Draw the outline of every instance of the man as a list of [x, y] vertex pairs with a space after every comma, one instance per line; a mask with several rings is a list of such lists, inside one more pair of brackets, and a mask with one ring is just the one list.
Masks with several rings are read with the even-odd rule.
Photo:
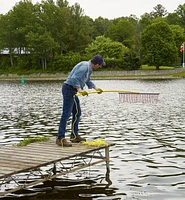
[[[71, 141], [72, 142], [74, 143], [78, 143], [84, 141], [86, 141], [86, 139], [81, 137], [78, 133], [78, 125], [80, 120], [81, 112], [80, 104], [79, 99], [76, 95], [77, 92], [82, 94], [84, 96], [89, 94], [84, 90], [83, 89], [85, 85], [87, 85], [89, 89], [95, 89], [100, 95], [103, 91], [99, 88], [97, 88], [90, 78], [92, 71], [92, 69], [98, 69], [101, 65], [105, 66], [106, 65], [101, 55], [96, 55], [89, 61], [83, 61], [77, 64], [72, 70], [69, 75], [67, 79], [64, 83], [62, 87], [63, 103], [62, 115], [60, 121], [58, 132], [58, 136], [56, 140], [56, 144], [62, 146], [67, 147], [71, 147], [72, 145]], [[71, 131], [70, 142], [68, 142], [65, 137], [66, 125], [68, 120], [71, 115], [72, 112], [72, 126]]]

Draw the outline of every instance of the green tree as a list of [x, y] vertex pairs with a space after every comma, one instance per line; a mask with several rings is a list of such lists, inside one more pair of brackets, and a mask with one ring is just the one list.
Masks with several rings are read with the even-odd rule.
[[98, 36], [91, 44], [90, 43], [86, 49], [86, 52], [90, 55], [92, 56], [96, 54], [100, 54], [101, 55], [105, 58], [123, 58], [124, 53], [129, 49], [122, 44], [123, 43], [113, 41], [109, 38], [107, 38], [103, 36]]
[[181, 5], [180, 4], [175, 12], [179, 17], [179, 25], [184, 28], [185, 28], [185, 4]]
[[56, 3], [59, 8], [62, 8], [70, 6], [69, 5], [68, 1], [66, 0], [57, 0], [57, 2]]
[[[14, 64], [13, 60], [13, 56], [14, 50], [16, 50], [16, 54], [21, 54], [21, 53], [23, 49], [25, 54], [26, 53], [25, 48], [26, 50], [26, 45], [25, 36], [29, 31], [30, 24], [32, 24], [33, 20], [32, 20], [34, 9], [33, 4], [28, 0], [23, 0], [25, 1], [21, 1], [14, 6], [12, 10], [8, 12], [8, 13], [5, 17], [7, 18], [5, 23], [4, 32], [9, 32], [7, 33], [11, 34], [9, 38], [7, 34], [5, 37], [4, 35], [2, 40], [7, 41], [5, 44], [4, 48], [9, 48], [9, 51], [11, 63], [12, 67]], [[5, 24], [8, 22], [8, 25]]]
[[108, 35], [110, 38], [111, 39], [118, 42], [122, 42], [121, 43], [129, 48], [133, 45], [133, 42], [135, 34], [135, 28], [131, 21], [125, 19], [121, 19], [115, 24], [111, 25], [108, 31]]
[[180, 47], [181, 45], [185, 40], [184, 28], [183, 28], [178, 25], [170, 25], [170, 29], [172, 30], [173, 35], [176, 46], [177, 49], [179, 53], [178, 52], [179, 64], [181, 61], [182, 57], [182, 53], [180, 51]]
[[169, 13], [166, 17], [166, 21], [168, 24], [181, 25], [181, 19], [178, 15], [177, 13]]
[[141, 30], [142, 31], [147, 28], [147, 26], [151, 24], [151, 20], [154, 18], [150, 15], [152, 14], [146, 13], [142, 15], [139, 21], [139, 23]]
[[106, 38], [108, 35], [108, 30], [112, 23], [111, 21], [106, 18], [100, 17], [99, 17], [95, 19], [94, 22], [94, 36], [93, 40], [94, 39], [98, 36], [103, 36], [103, 34]]
[[159, 69], [159, 67], [164, 65], [165, 66], [173, 64], [177, 59], [177, 50], [175, 42], [173, 33], [168, 24], [164, 22], [160, 22], [158, 23], [154, 23], [148, 26], [142, 33], [141, 39], [142, 45], [142, 50], [141, 48], [142, 56], [142, 63], [145, 64], [151, 65], [156, 67], [156, 69]]
[[34, 7], [30, 0], [23, 0], [25, 1], [21, 1], [14, 6], [11, 12], [11, 17], [14, 30], [14, 40], [15, 40], [17, 45], [16, 47], [21, 49], [26, 47], [25, 35], [30, 31], [30, 26], [33, 22], [35, 20], [34, 11]]
[[87, 16], [84, 16], [84, 12], [83, 10], [78, 3], [76, 3], [70, 8], [71, 14], [71, 16], [69, 22], [67, 22], [71, 25], [68, 28], [68, 38], [69, 36], [67, 43], [68, 47], [68, 51], [78, 52], [82, 52], [83, 53], [85, 48], [88, 44], [88, 43], [92, 41], [92, 37], [91, 39], [92, 34], [92, 30], [93, 22], [91, 18]]
[[14, 64], [13, 59], [13, 55], [15, 48], [17, 45], [16, 40], [14, 36], [15, 36], [15, 30], [16, 28], [14, 26], [12, 16], [12, 11], [10, 11], [5, 15], [1, 15], [0, 18], [0, 47], [2, 50], [7, 49], [8, 49], [10, 58], [10, 65], [13, 66]]
[[160, 4], [159, 4], [153, 8], [154, 10], [152, 12], [148, 13], [144, 13], [141, 17], [139, 21], [140, 26], [142, 31], [149, 25], [152, 23], [161, 21], [165, 20], [163, 18], [168, 15], [167, 10]]
[[36, 32], [29, 32], [26, 36], [27, 43], [30, 45], [28, 46], [31, 52], [35, 53], [40, 57], [42, 65], [42, 68], [45, 69], [47, 68], [47, 59], [48, 57], [52, 57], [52, 49], [56, 47], [57, 45], [57, 44], [51, 36], [49, 32], [43, 31], [44, 30], [40, 27], [38, 27], [38, 31]]
[[166, 9], [160, 4], [158, 4], [158, 5], [154, 7], [154, 11], [151, 12], [151, 15], [154, 17], [152, 18], [161, 17], [165, 17], [168, 13]]
[[134, 33], [135, 31], [135, 35], [133, 35], [132, 43], [132, 47], [131, 45], [130, 50], [136, 54], [138, 56], [140, 56], [140, 42], [141, 28], [139, 23], [139, 19], [134, 15], [130, 15], [128, 19], [128, 22], [129, 20], [132, 24], [135, 30]]
[[178, 25], [170, 25], [170, 28], [172, 31], [174, 39], [177, 49], [179, 49], [181, 44], [182, 44], [183, 41], [184, 43], [185, 39], [184, 28], [183, 28]]
[[38, 25], [34, 24], [35, 30], [37, 30], [37, 26], [41, 27], [46, 31], [50, 33], [50, 35], [56, 43], [58, 43], [57, 47], [59, 47], [57, 49], [53, 49], [54, 52], [58, 54], [62, 54], [63, 52], [67, 51], [67, 43], [69, 39], [68, 28], [69, 30], [69, 24], [67, 23], [71, 18], [70, 9], [64, 5], [66, 5], [63, 1], [63, 5], [61, 1], [57, 1], [60, 6], [55, 5], [53, 1], [49, 2], [44, 2], [44, 1], [40, 4], [35, 5], [35, 14], [37, 17], [37, 21]]

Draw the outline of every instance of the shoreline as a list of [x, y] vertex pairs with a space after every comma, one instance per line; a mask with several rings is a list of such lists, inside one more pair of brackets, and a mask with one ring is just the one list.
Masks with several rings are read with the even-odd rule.
[[[145, 70], [125, 71], [93, 71], [92, 76], [91, 74], [91, 79], [104, 80], [127, 80], [146, 79], [175, 79], [184, 78], [180, 74], [185, 72], [185, 68], [178, 68], [180, 69], [168, 70]], [[0, 81], [3, 80], [21, 80], [22, 78], [25, 80], [57, 80], [61, 81], [66, 80], [69, 74], [69, 72], [67, 73], [53, 73], [55, 74], [47, 73], [34, 73], [26, 75], [22, 74], [23, 75], [13, 74], [0, 74]]]
[[[155, 80], [176, 79], [181, 79], [182, 77], [165, 76], [156, 76], [152, 75], [154, 76], [147, 76], [141, 77], [143, 76], [125, 77], [127, 76], [121, 77], [123, 76], [117, 77], [113, 77], [115, 76], [109, 77], [95, 77], [91, 76], [91, 80], [144, 80], [151, 79], [149, 80], [155, 79]], [[67, 75], [66, 77], [28, 77], [24, 76], [24, 81], [63, 81], [67, 79]], [[20, 81], [22, 80], [22, 76], [19, 76], [15, 77], [0, 77], [0, 81]]]

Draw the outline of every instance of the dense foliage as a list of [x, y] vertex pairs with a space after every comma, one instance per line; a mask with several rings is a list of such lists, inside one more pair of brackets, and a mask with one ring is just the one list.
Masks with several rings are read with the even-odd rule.
[[[177, 49], [172, 32], [172, 31], [167, 23], [163, 22], [159, 22], [157, 23], [153, 23], [150, 25], [143, 31], [141, 40], [142, 44], [143, 63], [145, 63], [151, 65], [155, 65], [158, 70], [160, 66], [168, 66], [173, 64], [173, 63], [177, 58]], [[150, 38], [150, 45], [148, 45], [148, 38]]]
[[179, 51], [181, 45], [185, 40], [184, 30], [185, 26], [185, 5], [179, 5], [174, 13], [168, 13], [162, 5], [158, 4], [151, 13], [144, 13], [139, 20], [136, 16], [123, 17], [110, 20], [105, 18], [100, 17], [94, 20], [84, 14], [83, 9], [77, 3], [70, 7], [67, 0], [46, 0], [34, 5], [31, 0], [22, 0], [15, 5], [6, 15], [0, 15], [0, 73], [28, 73], [40, 71], [41, 72], [68, 72], [78, 62], [82, 60], [89, 60], [95, 54], [100, 54], [104, 57], [107, 64], [106, 69], [136, 70], [143, 64], [155, 66], [157, 70], [162, 66], [179, 66], [182, 61], [182, 55]]

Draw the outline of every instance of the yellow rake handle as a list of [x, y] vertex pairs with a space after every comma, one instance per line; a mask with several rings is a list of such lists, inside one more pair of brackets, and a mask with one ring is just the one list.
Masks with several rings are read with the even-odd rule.
[[[127, 90], [103, 90], [103, 92], [118, 92], [118, 93], [122, 92], [125, 93], [123, 92], [127, 93], [125, 92], [135, 94], [139, 94], [139, 92]], [[97, 94], [98, 92], [99, 91], [95, 91], [91, 92], [86, 92], [89, 94], [87, 95], [92, 94]], [[82, 96], [82, 94], [81, 93], [77, 93], [76, 96]]]

